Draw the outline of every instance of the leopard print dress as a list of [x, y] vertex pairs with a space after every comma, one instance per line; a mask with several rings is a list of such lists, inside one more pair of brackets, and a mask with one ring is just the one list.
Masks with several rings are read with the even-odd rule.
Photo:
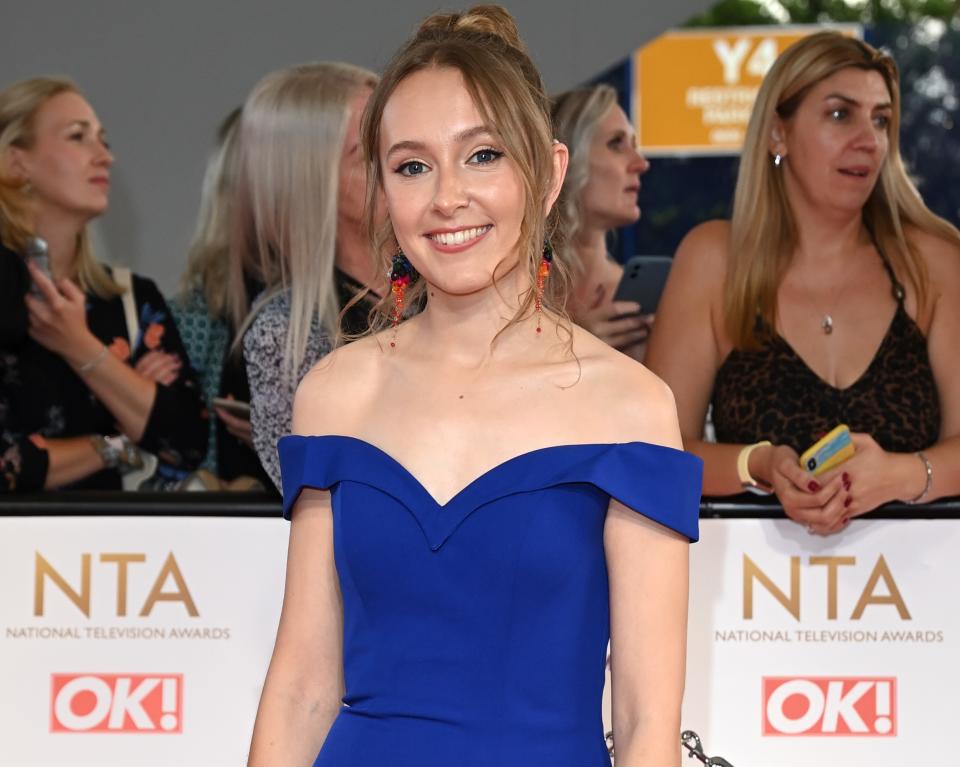
[[888, 452], [913, 452], [927, 448], [938, 440], [941, 420], [940, 405], [924, 335], [904, 307], [905, 292], [885, 260], [897, 303], [897, 310], [872, 361], [860, 378], [847, 388], [837, 389], [815, 374], [784, 339], [774, 332], [765, 334], [770, 339], [758, 350], [734, 349], [719, 367], [711, 399], [713, 418], [718, 443], [749, 444], [764, 440], [787, 445], [800, 453], [840, 423], [846, 423], [852, 431], [869, 433]]

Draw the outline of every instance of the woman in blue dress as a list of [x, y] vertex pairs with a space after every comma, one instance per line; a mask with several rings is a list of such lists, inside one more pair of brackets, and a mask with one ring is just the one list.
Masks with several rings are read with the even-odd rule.
[[[430, 16], [387, 68], [368, 105], [361, 136], [368, 164], [368, 220], [391, 277], [393, 303], [382, 307], [386, 327], [332, 353], [306, 376], [296, 393], [292, 435], [280, 442], [285, 514], [292, 520], [282, 617], [253, 735], [250, 765], [365, 767], [595, 767], [609, 764], [600, 714], [606, 649], [611, 640], [614, 726], [618, 767], [677, 767], [684, 669], [689, 541], [696, 539], [701, 463], [682, 451], [673, 398], [667, 387], [640, 365], [572, 324], [562, 315], [565, 270], [543, 243], [553, 233], [556, 200], [567, 164], [567, 148], [552, 139], [548, 99], [508, 13], [485, 5], [465, 13]], [[404, 320], [411, 303], [423, 310]]]

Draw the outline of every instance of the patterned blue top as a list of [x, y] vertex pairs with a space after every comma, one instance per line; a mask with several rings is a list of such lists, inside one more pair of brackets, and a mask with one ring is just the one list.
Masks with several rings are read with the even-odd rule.
[[304, 486], [331, 490], [335, 560], [343, 599], [345, 697], [314, 767], [451, 767], [609, 767], [600, 712], [609, 635], [609, 595], [603, 540], [604, 521], [611, 498], [696, 541], [702, 467], [698, 457], [648, 443], [565, 445], [543, 448], [519, 455], [482, 474], [441, 506], [398, 461], [366, 441], [344, 436], [290, 436], [279, 441], [286, 517]]

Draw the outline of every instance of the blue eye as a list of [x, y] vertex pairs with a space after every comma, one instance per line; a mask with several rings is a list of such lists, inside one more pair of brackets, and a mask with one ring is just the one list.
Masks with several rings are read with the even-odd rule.
[[846, 109], [842, 108], [838, 108], [831, 111], [830, 116], [833, 120], [838, 121], [842, 120], [846, 118], [848, 113]]
[[476, 151], [469, 160], [475, 164], [483, 165], [492, 163], [502, 157], [504, 153], [491, 148], [487, 148]]
[[426, 166], [423, 162], [414, 160], [408, 162], [402, 163], [396, 170], [397, 173], [408, 177], [413, 176], [420, 175], [425, 172]]

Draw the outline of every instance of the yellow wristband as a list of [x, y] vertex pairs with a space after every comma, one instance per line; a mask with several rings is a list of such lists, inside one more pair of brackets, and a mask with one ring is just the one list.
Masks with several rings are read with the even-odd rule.
[[750, 492], [763, 495], [770, 495], [773, 489], [768, 485], [755, 479], [749, 472], [749, 458], [751, 453], [757, 448], [771, 445], [770, 441], [765, 440], [750, 445], [744, 446], [740, 451], [737, 460], [737, 471], [739, 480], [742, 488]]

